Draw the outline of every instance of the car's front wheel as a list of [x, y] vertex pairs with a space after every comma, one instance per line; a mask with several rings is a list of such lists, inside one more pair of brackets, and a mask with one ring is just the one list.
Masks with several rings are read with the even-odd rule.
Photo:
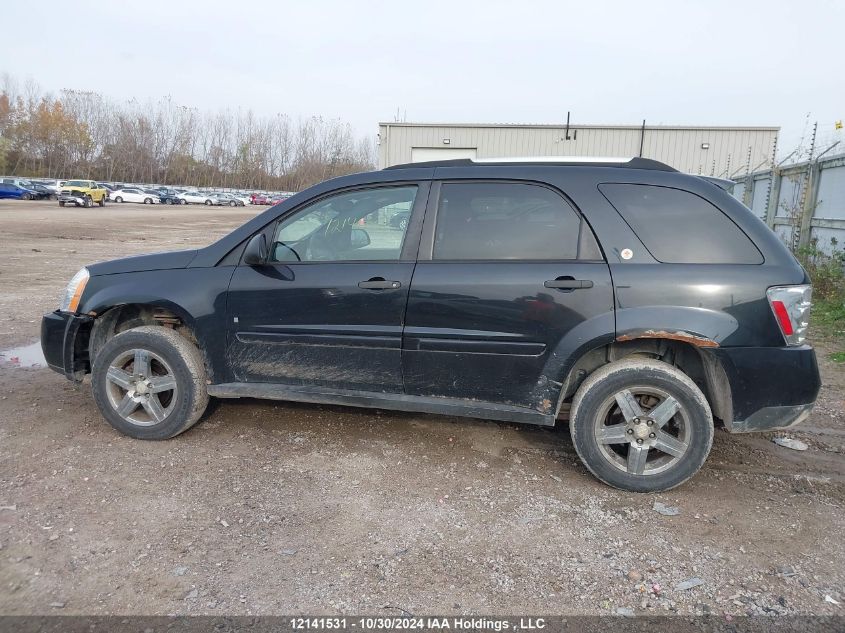
[[208, 199], [203, 203], [207, 206], [211, 206], [212, 205], [212, 201]]
[[100, 207], [105, 207], [106, 205], [106, 198], [104, 195], [99, 201], [98, 203]]
[[123, 198], [121, 196], [117, 196], [114, 201], [117, 203], [121, 203], [123, 202]]
[[159, 440], [173, 437], [185, 431], [197, 422], [206, 408], [209, 398], [206, 385], [206, 372], [201, 354], [197, 347], [175, 331], [158, 326], [143, 326], [117, 334], [105, 344], [95, 358], [92, 371], [92, 390], [98, 407], [105, 418], [114, 428], [129, 436], [139, 439]]
[[148, 197], [149, 198], [145, 198], [143, 202], [145, 204], [151, 204], [153, 203], [152, 199]]
[[669, 364], [648, 358], [637, 357], [607, 364], [589, 376], [577, 391], [572, 403], [570, 421], [572, 439], [577, 452], [586, 467], [600, 480], [614, 487], [635, 492], [650, 492], [670, 489], [684, 483], [700, 469], [710, 451], [713, 439], [713, 421], [710, 407], [705, 396], [694, 382], [682, 372]]

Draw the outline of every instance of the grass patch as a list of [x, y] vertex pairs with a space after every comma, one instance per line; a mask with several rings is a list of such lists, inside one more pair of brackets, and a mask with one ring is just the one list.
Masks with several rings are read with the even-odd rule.
[[841, 301], [834, 301], [821, 299], [813, 302], [810, 320], [811, 324], [823, 335], [826, 337], [845, 340], [845, 304]]
[[830, 360], [837, 363], [845, 363], [845, 352], [837, 352], [829, 355]]

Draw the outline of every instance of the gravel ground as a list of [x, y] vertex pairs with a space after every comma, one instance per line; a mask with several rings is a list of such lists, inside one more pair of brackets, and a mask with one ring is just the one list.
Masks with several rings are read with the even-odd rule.
[[[618, 613], [843, 614], [845, 595], [845, 460], [845, 370], [827, 359], [827, 341], [818, 341], [824, 384], [818, 405], [808, 423], [788, 433], [733, 436], [719, 430], [708, 462], [693, 480], [670, 493], [637, 495], [613, 490], [595, 481], [578, 462], [565, 425], [552, 429], [438, 416], [247, 400], [214, 403], [202, 422], [183, 436], [164, 442], [136, 442], [113, 431], [96, 412], [88, 382], [77, 388], [50, 370], [26, 367], [26, 357], [8, 350], [0, 361], [0, 614], [96, 614], [489, 613], [601, 614]], [[55, 204], [0, 202], [0, 316], [0, 350], [37, 341], [40, 315], [54, 308], [64, 284], [82, 264], [126, 255], [205, 244], [257, 212], [132, 205], [60, 210]], [[810, 446], [804, 453], [773, 444], [778, 435], [798, 438]], [[656, 502], [669, 507], [667, 515], [654, 510]]]

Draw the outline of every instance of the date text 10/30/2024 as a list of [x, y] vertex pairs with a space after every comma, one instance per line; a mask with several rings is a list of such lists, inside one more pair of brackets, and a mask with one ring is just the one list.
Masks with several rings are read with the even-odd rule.
[[471, 617], [425, 617], [410, 616], [406, 617], [360, 617], [356, 618], [334, 617], [298, 617], [289, 619], [292, 630], [342, 630], [346, 629], [371, 630], [428, 630], [489, 631], [493, 632], [543, 630], [546, 624], [544, 618], [520, 618], [510, 619]]

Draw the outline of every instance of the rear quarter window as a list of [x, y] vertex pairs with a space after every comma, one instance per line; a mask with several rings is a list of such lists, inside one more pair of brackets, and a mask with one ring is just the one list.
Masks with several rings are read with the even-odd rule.
[[760, 264], [764, 261], [761, 253], [745, 233], [719, 208], [696, 194], [680, 189], [651, 185], [606, 183], [599, 185], [600, 191], [617, 210], [655, 259], [663, 263], [690, 264]]

